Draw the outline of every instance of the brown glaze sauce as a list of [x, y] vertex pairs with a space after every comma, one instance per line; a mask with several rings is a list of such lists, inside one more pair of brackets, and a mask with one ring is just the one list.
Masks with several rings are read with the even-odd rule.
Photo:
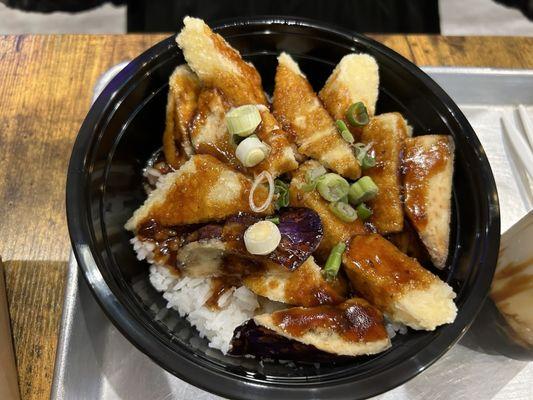
[[212, 293], [208, 300], [207, 300], [205, 304], [208, 308], [213, 309], [220, 309], [218, 302], [221, 296], [229, 290], [233, 288], [241, 286], [240, 280], [237, 276], [232, 276], [224, 275], [224, 276], [212, 278], [212, 283], [211, 281], [212, 289]]
[[383, 316], [378, 310], [362, 299], [353, 299], [336, 306], [325, 305], [309, 308], [295, 308], [279, 311], [272, 314], [273, 322], [290, 335], [294, 337], [300, 337], [309, 332], [323, 329], [324, 330], [333, 331], [346, 340], [353, 342], [382, 340], [386, 338], [387, 334], [383, 324]]
[[427, 286], [436, 278], [422, 267], [416, 260], [405, 255], [392, 244], [378, 234], [359, 236], [354, 237], [348, 247], [343, 257], [343, 262], [347, 274], [355, 289], [375, 304], [386, 306], [390, 299], [408, 289]]
[[[156, 220], [166, 226], [186, 224], [220, 219], [240, 211], [250, 212], [248, 197], [252, 184], [251, 180], [242, 175], [238, 175], [241, 187], [239, 193], [231, 193], [236, 198], [231, 202], [221, 203], [217, 200], [210, 199], [213, 188], [221, 184], [220, 179], [223, 174], [229, 172], [238, 174], [215, 158], [208, 155], [196, 155], [194, 160], [196, 171], [191, 173], [184, 172], [177, 179], [174, 185], [169, 189], [163, 202], [155, 205], [151, 208], [149, 217]], [[266, 198], [268, 191], [265, 187], [258, 187], [254, 194], [256, 204], [262, 204]]]
[[144, 241], [150, 241], [155, 244], [154, 255], [154, 260], [159, 264], [163, 264], [168, 266], [177, 267], [177, 255], [178, 251], [183, 244], [186, 232], [192, 228], [191, 226], [171, 227], [165, 227], [154, 220], [150, 219], [142, 224], [138, 227], [137, 236]]
[[414, 224], [420, 228], [426, 227], [427, 222], [426, 205], [428, 180], [435, 175], [441, 172], [447, 164], [451, 156], [450, 141], [446, 138], [441, 138], [428, 149], [422, 146], [414, 139], [406, 139], [402, 169], [405, 191], [405, 205], [410, 217]]
[[304, 305], [309, 307], [313, 306], [329, 304], [337, 304], [344, 301], [344, 297], [335, 291], [332, 286], [322, 279], [318, 279], [312, 275], [312, 271], [308, 271], [305, 264], [291, 273], [290, 271], [290, 276], [285, 285], [284, 293], [287, 299], [293, 304], [297, 304]]

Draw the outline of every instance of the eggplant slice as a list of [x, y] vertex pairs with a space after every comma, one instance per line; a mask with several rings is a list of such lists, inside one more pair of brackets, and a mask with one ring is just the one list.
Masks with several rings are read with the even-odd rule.
[[[243, 239], [244, 233], [248, 227], [262, 219], [256, 216], [244, 212], [228, 218], [223, 225], [209, 224], [190, 234], [185, 241], [185, 245], [178, 255], [178, 260], [185, 261], [180, 254], [189, 249], [195, 243], [195, 249], [202, 251], [202, 247], [206, 248], [215, 246], [227, 254], [239, 255], [252, 260], [261, 261], [269, 261], [283, 266], [289, 270], [293, 271], [305, 262], [318, 247], [323, 235], [322, 223], [317, 213], [309, 208], [288, 208], [280, 210], [278, 227], [281, 234], [281, 241], [277, 248], [270, 254], [263, 256], [250, 255], [247, 251]], [[219, 243], [224, 244], [222, 249]]]
[[235, 329], [233, 338], [230, 345], [229, 355], [238, 356], [242, 356], [251, 355], [255, 357], [316, 363], [317, 362], [326, 362], [349, 361], [353, 359], [352, 357], [339, 356], [319, 350], [315, 346], [304, 344], [296, 340], [286, 338], [278, 334], [272, 330], [256, 324], [253, 319]]

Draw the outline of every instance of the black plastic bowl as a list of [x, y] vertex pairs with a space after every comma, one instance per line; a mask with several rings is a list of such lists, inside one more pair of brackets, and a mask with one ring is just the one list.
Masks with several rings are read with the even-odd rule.
[[394, 337], [392, 349], [373, 357], [362, 357], [348, 363], [314, 365], [304, 364], [291, 365], [225, 356], [209, 348], [185, 320], [172, 311], [165, 309], [165, 302], [147, 281], [147, 264], [136, 259], [123, 225], [145, 198], [141, 183], [141, 170], [149, 155], [160, 146], [164, 125], [168, 78], [175, 67], [185, 61], [172, 36], [156, 45], [134, 60], [108, 85], [92, 107], [81, 128], [74, 147], [68, 173], [67, 194], [68, 225], [76, 258], [95, 296], [108, 316], [129, 340], [161, 366], [189, 383], [218, 394], [235, 398], [278, 399], [338, 398], [359, 399], [382, 393], [414, 377], [443, 355], [463, 334], [475, 317], [488, 291], [495, 266], [499, 244], [499, 208], [495, 184], [487, 159], [479, 141], [463, 114], [441, 88], [418, 68], [388, 48], [363, 36], [308, 21], [282, 18], [268, 18], [233, 22], [217, 26], [216, 31], [222, 35], [259, 69], [266, 91], [272, 92], [277, 54], [286, 50], [297, 60], [315, 88], [319, 89], [342, 56], [353, 51], [371, 54], [379, 63], [381, 80], [378, 112], [399, 111], [409, 120], [417, 134], [436, 133], [453, 135], [456, 143], [452, 230], [449, 267], [439, 275], [455, 288], [459, 312], [455, 322], [431, 332], [411, 332]]

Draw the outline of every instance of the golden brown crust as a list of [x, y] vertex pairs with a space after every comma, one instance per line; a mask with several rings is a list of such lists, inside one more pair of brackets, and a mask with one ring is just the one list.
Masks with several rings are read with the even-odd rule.
[[355, 356], [365, 354], [374, 354], [384, 350], [390, 346], [390, 340], [385, 328], [383, 316], [380, 311], [361, 298], [353, 298], [337, 305], [325, 305], [313, 307], [298, 307], [277, 311], [271, 314], [264, 314], [254, 317], [254, 321], [258, 324], [272, 330], [281, 335], [304, 343], [312, 345], [321, 350], [335, 354]]
[[175, 169], [179, 168], [193, 153], [189, 137], [188, 127], [196, 111], [197, 101], [201, 86], [197, 76], [185, 65], [180, 65], [174, 71], [169, 80], [169, 91], [167, 99], [165, 130], [163, 136], [163, 149], [167, 163]]
[[407, 134], [407, 125], [400, 113], [387, 113], [372, 118], [370, 122], [363, 130], [361, 137], [361, 142], [367, 144], [371, 143], [376, 160], [376, 166], [364, 171], [365, 175], [370, 176], [379, 189], [378, 195], [368, 203], [374, 213], [369, 220], [381, 234], [385, 234], [402, 231], [404, 218], [403, 213], [403, 206], [401, 200], [400, 161], [402, 147]]
[[252, 64], [245, 62], [237, 51], [228, 44], [221, 36], [216, 34], [201, 20], [195, 18], [185, 17], [184, 22], [185, 26], [178, 36], [176, 40], [190, 66], [197, 74], [206, 86], [219, 88], [231, 106], [238, 106], [246, 104], [257, 104], [265, 106], [261, 113], [263, 122], [258, 129], [257, 134], [260, 139], [271, 147], [271, 154], [267, 159], [250, 171], [255, 174], [265, 170], [276, 176], [295, 169], [299, 167], [293, 149], [285, 134], [267, 107], [268, 103], [262, 87], [260, 75]]
[[230, 141], [230, 137], [225, 120], [225, 115], [232, 107], [221, 92], [221, 91], [215, 88], [206, 88], [201, 91], [198, 101], [198, 105], [197, 112], [191, 124], [190, 131], [191, 142], [197, 154], [209, 154], [241, 171], [247, 172], [235, 155], [235, 147]]
[[274, 114], [281, 123], [284, 130], [290, 132], [293, 136], [299, 152], [320, 162], [326, 167], [348, 178], [355, 179], [360, 176], [361, 170], [356, 158], [349, 144], [342, 139], [337, 130], [334, 122], [325, 109], [305, 77], [299, 70], [295, 62], [287, 54], [283, 53], [278, 59], [279, 62], [276, 73], [273, 106]]
[[391, 243], [378, 234], [354, 236], [343, 256], [343, 266], [346, 273], [355, 290], [381, 310], [385, 312], [391, 312], [395, 301], [409, 290], [426, 288], [438, 278], [426, 270], [414, 259], [409, 257], [401, 252]]
[[375, 115], [375, 108], [378, 96], [379, 82], [378, 66], [374, 58], [366, 54], [348, 54], [341, 59], [327, 80], [319, 94], [319, 96], [327, 110], [334, 120], [343, 120], [354, 136], [357, 142], [361, 133], [361, 128], [351, 126], [348, 122], [345, 117], [346, 112], [351, 105], [357, 102], [364, 102], [369, 116]]
[[346, 282], [340, 280], [332, 285], [326, 281], [321, 272], [320, 268], [315, 262], [312, 256], [294, 271], [290, 271], [286, 268], [270, 262], [243, 278], [244, 285], [255, 293], [271, 300], [293, 305], [310, 307], [325, 304], [337, 304], [344, 301], [347, 290]]
[[443, 268], [447, 259], [449, 243], [450, 227], [452, 182], [453, 172], [454, 142], [450, 136], [440, 135], [425, 135], [406, 140], [403, 164], [403, 178], [405, 193], [405, 207], [406, 213], [428, 251], [435, 266]]
[[[150, 193], [149, 197], [126, 224], [126, 229], [134, 231], [145, 221], [152, 219], [164, 226], [171, 226], [200, 223], [219, 220], [240, 212], [252, 213], [248, 199], [252, 183], [251, 179], [231, 168], [210, 155], [195, 155], [178, 170], [163, 176], [159, 181], [156, 189]], [[262, 204], [268, 195], [268, 189], [261, 185], [255, 192], [255, 204]], [[272, 205], [260, 215], [267, 215], [273, 212]]]
[[320, 166], [320, 163], [311, 160], [302, 164], [298, 170], [294, 172], [290, 187], [290, 202], [291, 206], [307, 207], [312, 209], [318, 213], [322, 222], [324, 231], [324, 235], [316, 253], [321, 260], [325, 259], [329, 254], [332, 248], [340, 242], [346, 242], [355, 235], [366, 234], [368, 232], [363, 223], [359, 220], [349, 223], [341, 220], [330, 210], [328, 202], [322, 198], [316, 190], [309, 192], [304, 192], [301, 188], [305, 183], [305, 177], [306, 171]]
[[213, 32], [202, 20], [196, 18], [184, 17], [184, 27], [175, 39], [183, 52], [186, 60], [190, 67], [199, 77], [206, 86], [216, 87], [222, 90], [227, 98], [236, 106], [247, 104], [260, 104], [267, 105], [267, 101], [261, 85], [261, 77], [253, 65], [244, 61], [238, 51], [232, 47], [219, 35]]

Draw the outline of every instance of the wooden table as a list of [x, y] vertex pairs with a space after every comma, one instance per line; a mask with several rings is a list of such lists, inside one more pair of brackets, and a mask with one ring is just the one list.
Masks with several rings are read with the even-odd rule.
[[[89, 107], [93, 85], [102, 72], [121, 61], [130, 59], [168, 35], [78, 35], [26, 36], [0, 36], [0, 216], [0, 254], [6, 266], [8, 296], [17, 358], [22, 399], [44, 399], [49, 397], [62, 304], [66, 267], [70, 249], [64, 206], [66, 173], [71, 149], [79, 127]], [[521, 68], [533, 68], [533, 38], [408, 36], [390, 35], [374, 37], [419, 65]]]

